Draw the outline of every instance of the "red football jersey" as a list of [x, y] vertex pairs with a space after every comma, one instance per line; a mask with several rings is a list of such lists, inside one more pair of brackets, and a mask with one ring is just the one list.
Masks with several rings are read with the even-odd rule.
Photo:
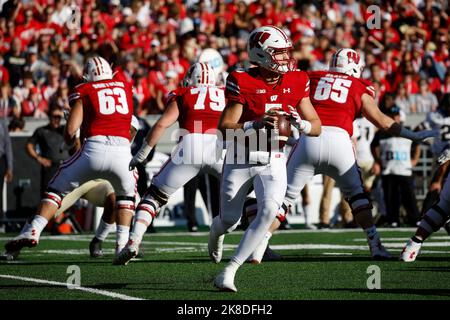
[[131, 119], [133, 112], [132, 89], [131, 85], [123, 81], [114, 80], [104, 80], [100, 81], [83, 83], [77, 86], [74, 91], [69, 97], [69, 103], [81, 98], [83, 105], [83, 121], [81, 127], [81, 135], [86, 138], [98, 135], [118, 136], [130, 139], [130, 133]]
[[229, 74], [227, 78], [226, 89], [225, 94], [228, 101], [234, 101], [243, 105], [243, 112], [239, 121], [241, 123], [258, 119], [268, 110], [272, 108], [281, 108], [285, 111], [289, 113], [288, 104], [295, 108], [304, 97], [308, 97], [309, 93], [309, 82], [308, 75], [302, 71], [289, 71], [282, 76], [279, 82], [274, 88], [263, 81], [258, 74], [258, 68], [252, 68], [246, 72], [242, 71], [235, 71]]
[[365, 92], [374, 98], [375, 90], [370, 82], [353, 77], [342, 73], [327, 71], [312, 71], [308, 73], [310, 80], [311, 89], [310, 96], [311, 101], [320, 119], [323, 126], [334, 126], [346, 130], [351, 137], [353, 134], [353, 122], [357, 116], [361, 114], [361, 97]]
[[193, 86], [180, 88], [171, 92], [168, 97], [168, 104], [176, 100], [179, 110], [179, 126], [191, 133], [205, 133], [206, 131], [214, 135], [218, 125], [219, 119], [225, 106], [225, 99], [224, 90], [221, 88], [210, 86]]

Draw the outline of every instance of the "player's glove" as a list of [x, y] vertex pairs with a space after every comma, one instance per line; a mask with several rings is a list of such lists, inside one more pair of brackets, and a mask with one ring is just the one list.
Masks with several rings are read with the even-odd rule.
[[312, 127], [310, 122], [305, 120], [302, 120], [299, 114], [295, 108], [290, 105], [288, 105], [288, 106], [290, 113], [290, 117], [291, 125], [292, 125], [297, 128], [300, 132], [304, 132], [305, 134], [309, 134], [311, 130]]
[[144, 140], [144, 142], [140, 149], [135, 155], [132, 159], [129, 164], [129, 170], [131, 171], [139, 164], [145, 164], [148, 156], [150, 153], [152, 149], [152, 147], [150, 147]]
[[447, 148], [438, 156], [437, 161], [437, 162], [439, 165], [443, 165], [445, 163], [450, 160], [450, 149], [448, 148]]

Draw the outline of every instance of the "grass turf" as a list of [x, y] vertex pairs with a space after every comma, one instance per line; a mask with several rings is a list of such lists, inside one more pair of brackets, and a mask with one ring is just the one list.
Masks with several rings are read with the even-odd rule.
[[[263, 263], [259, 265], [246, 264], [238, 271], [235, 283], [238, 289], [237, 294], [218, 292], [212, 285], [214, 277], [222, 270], [242, 236], [240, 231], [226, 236], [225, 242], [224, 261], [217, 265], [210, 262], [207, 252], [207, 232], [192, 234], [166, 229], [158, 229], [159, 233], [147, 235], [144, 240], [145, 257], [140, 260], [133, 260], [126, 266], [112, 266], [114, 242], [112, 234], [104, 245], [105, 257], [98, 259], [90, 259], [87, 246], [92, 235], [54, 236], [44, 236], [36, 248], [24, 250], [17, 261], [0, 261], [0, 299], [62, 299], [66, 300], [87, 299], [114, 299], [101, 294], [69, 289], [64, 286], [5, 278], [1, 275], [25, 277], [65, 283], [71, 274], [67, 272], [69, 266], [77, 265], [81, 272], [81, 286], [144, 299], [161, 300], [248, 300], [361, 299], [365, 300], [382, 299], [402, 299], [406, 300], [425, 299], [450, 299], [450, 238], [443, 231], [428, 240], [416, 263], [402, 263], [396, 260], [403, 245], [414, 230], [382, 230], [381, 235], [394, 257], [392, 261], [373, 261], [370, 257], [363, 232], [358, 230], [344, 230], [337, 232], [312, 232], [296, 230], [278, 232], [271, 238], [271, 246], [284, 257], [282, 261]], [[369, 276], [367, 269], [372, 265], [378, 266], [381, 271], [381, 290], [368, 290], [366, 283]], [[10, 235], [1, 235], [0, 245], [4, 244]]]

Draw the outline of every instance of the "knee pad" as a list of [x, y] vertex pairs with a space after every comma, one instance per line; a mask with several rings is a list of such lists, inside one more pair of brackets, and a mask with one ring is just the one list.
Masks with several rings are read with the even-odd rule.
[[169, 195], [168, 195], [159, 189], [159, 188], [152, 184], [147, 191], [143, 198], [146, 199], [150, 198], [157, 202], [159, 206], [160, 207], [164, 206], [167, 202], [169, 197]]
[[278, 211], [276, 217], [280, 222], [284, 222], [286, 219], [286, 215], [287, 215], [289, 211], [289, 208], [284, 202], [281, 207]]
[[48, 188], [46, 192], [45, 191], [44, 196], [41, 201], [44, 202], [48, 202], [53, 204], [59, 209], [61, 206], [63, 196], [60, 192], [55, 189], [51, 188]]
[[373, 207], [370, 198], [364, 193], [359, 193], [350, 198], [345, 200], [349, 203], [349, 204], [351, 208], [353, 215], [356, 215], [362, 211], [367, 210], [371, 210]]
[[135, 207], [135, 197], [127, 196], [117, 196], [116, 199], [116, 205], [119, 210], [126, 210], [133, 211], [134, 213]]
[[435, 204], [429, 209], [423, 217], [419, 225], [420, 227], [424, 229], [428, 232], [430, 233], [438, 231], [445, 223], [449, 218], [449, 214], [445, 212], [445, 210], [438, 205], [440, 204]]
[[152, 216], [152, 218], [155, 218], [159, 212], [160, 208], [158, 202], [151, 198], [150, 199], [146, 198], [142, 199], [137, 208], [137, 212], [141, 211], [145, 211], [146, 212]]

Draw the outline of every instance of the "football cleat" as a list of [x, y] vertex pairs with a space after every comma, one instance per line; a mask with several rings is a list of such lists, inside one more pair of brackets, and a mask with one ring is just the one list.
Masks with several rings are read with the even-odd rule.
[[400, 261], [409, 262], [414, 262], [416, 258], [420, 251], [422, 244], [416, 242], [411, 239], [409, 239], [402, 251], [399, 259]]
[[134, 241], [130, 239], [125, 247], [121, 250], [119, 254], [118, 253], [113, 261], [114, 266], [115, 265], [127, 265], [131, 259], [137, 256], [139, 249], [139, 245]]
[[450, 234], [450, 220], [449, 220], [445, 223], [444, 228], [449, 236]]
[[9, 251], [7, 251], [1, 255], [0, 256], [0, 260], [12, 261], [17, 259], [20, 254], [20, 251], [13, 251], [15, 252]]
[[214, 282], [214, 286], [220, 290], [218, 291], [231, 292], [237, 292], [237, 288], [234, 284], [234, 273], [228, 272], [227, 273], [227, 269], [226, 269], [218, 275], [215, 279]]
[[7, 252], [15, 252], [19, 251], [23, 248], [26, 247], [31, 248], [37, 246], [39, 240], [38, 239], [36, 230], [31, 228], [26, 228], [29, 230], [27, 230], [11, 240], [5, 244], [5, 248]]
[[368, 239], [368, 243], [372, 257], [373, 259], [377, 260], [381, 260], [390, 259], [391, 257], [390, 253], [387, 250], [382, 244], [378, 235], [372, 238], [374, 239]]
[[221, 261], [223, 252], [223, 243], [225, 235], [221, 235], [217, 237], [214, 233], [212, 229], [211, 230], [208, 243], [208, 250], [210, 258], [216, 263], [218, 263]]
[[95, 237], [91, 240], [91, 241], [89, 245], [90, 257], [94, 258], [98, 258], [103, 257], [102, 245], [103, 241], [100, 240]]
[[264, 253], [263, 257], [263, 261], [277, 261], [282, 260], [282, 256], [278, 253], [274, 251], [268, 246], [267, 247]]

